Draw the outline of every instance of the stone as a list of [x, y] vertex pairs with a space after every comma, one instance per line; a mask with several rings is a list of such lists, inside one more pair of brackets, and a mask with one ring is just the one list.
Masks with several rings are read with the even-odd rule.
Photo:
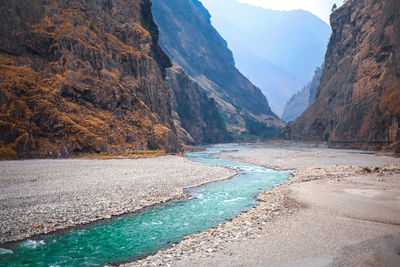
[[39, 223], [40, 222], [35, 222], [33, 225], [34, 228], [43, 228], [43, 224]]

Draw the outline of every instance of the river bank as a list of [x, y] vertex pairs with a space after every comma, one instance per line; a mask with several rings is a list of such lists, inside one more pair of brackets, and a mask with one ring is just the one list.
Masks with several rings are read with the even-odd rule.
[[[319, 145], [283, 143], [279, 145], [273, 144], [237, 146], [233, 145], [214, 146], [213, 151], [221, 150], [219, 157], [228, 158], [281, 170], [292, 170], [292, 176], [288, 182], [258, 196], [259, 205], [212, 229], [189, 236], [171, 248], [125, 266], [283, 266], [359, 266], [361, 262], [379, 266], [392, 266], [399, 261], [400, 243], [400, 159], [386, 154], [375, 154], [370, 152], [328, 149]], [[1, 240], [10, 241], [108, 218], [112, 216], [136, 211], [151, 205], [183, 196], [183, 189], [214, 181], [228, 178], [237, 173], [233, 170], [193, 162], [181, 157], [168, 156], [151, 159], [90, 160], [86, 159], [56, 160], [39, 160], [0, 162], [1, 171], [0, 180], [2, 185], [0, 192]]]
[[294, 171], [289, 182], [259, 196], [260, 204], [232, 220], [207, 231], [189, 236], [171, 248], [125, 266], [310, 266], [359, 266], [363, 264], [374, 266], [397, 266], [400, 258], [400, 159], [384, 154], [344, 150], [335, 150], [308, 144], [286, 144], [278, 145], [250, 145], [244, 151], [219, 153], [218, 156], [282, 170], [293, 169]]
[[43, 160], [5, 161], [0, 162], [0, 243], [25, 239], [32, 236], [37, 235], [109, 218], [127, 213], [131, 213], [155, 204], [183, 197], [183, 189], [196, 186], [213, 181], [226, 179], [236, 174], [235, 170], [192, 162], [184, 158], [175, 156], [166, 156], [157, 158], [139, 159], [135, 160], [131, 159], [98, 160], [92, 159]]

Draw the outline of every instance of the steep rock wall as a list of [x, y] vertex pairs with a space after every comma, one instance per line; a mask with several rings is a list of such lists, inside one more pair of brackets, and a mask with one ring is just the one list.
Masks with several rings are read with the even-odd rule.
[[202, 88], [188, 75], [178, 66], [174, 66], [167, 70], [167, 81], [171, 91], [172, 107], [175, 118], [175, 125], [178, 131], [178, 135], [183, 143], [192, 145], [196, 144], [217, 143], [230, 141], [230, 137], [225, 125], [223, 118], [219, 112], [214, 99], [208, 97]]
[[400, 2], [396, 0], [350, 0], [331, 15], [331, 22], [333, 33], [330, 40], [326, 56], [324, 69], [315, 100], [311, 106], [293, 123], [288, 126], [282, 135], [287, 138], [305, 140], [328, 140], [332, 145], [342, 147], [356, 147], [377, 149], [388, 146], [399, 151], [400, 129], [399, 131], [400, 112]]
[[160, 44], [166, 53], [171, 57], [172, 61], [178, 65], [197, 82], [208, 97], [214, 99], [217, 107], [224, 120], [227, 129], [234, 136], [246, 135], [246, 134], [270, 137], [276, 133], [276, 129], [285, 125], [271, 110], [265, 97], [258, 88], [254, 85], [236, 69], [232, 53], [228, 48], [225, 41], [211, 25], [210, 15], [199, 0], [153, 0], [153, 13], [155, 21], [160, 29]]
[[34, 0], [30, 1], [18, 0], [5, 0], [0, 5], [0, 142], [2, 153], [8, 155], [16, 154], [19, 158], [32, 157], [55, 157], [66, 156], [76, 152], [95, 152], [131, 149], [163, 149], [169, 152], [175, 152], [180, 149], [172, 120], [169, 91], [165, 82], [166, 68], [172, 65], [169, 60], [158, 45], [158, 30], [152, 19], [150, 0], [129, 1], [125, 0]]

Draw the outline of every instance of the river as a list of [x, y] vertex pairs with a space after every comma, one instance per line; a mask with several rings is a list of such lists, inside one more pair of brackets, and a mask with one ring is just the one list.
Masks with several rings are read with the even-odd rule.
[[[221, 158], [214, 155], [218, 151], [233, 149], [229, 146], [217, 145], [208, 147], [206, 151], [188, 153], [188, 158], [193, 161], [236, 169], [239, 174], [230, 179], [207, 184], [194, 188], [186, 189], [187, 198], [153, 206], [137, 213], [121, 216], [68, 230], [40, 236], [19, 242], [9, 244], [0, 249], [0, 266], [92, 266], [131, 261], [170, 247], [172, 243], [181, 241], [184, 236], [203, 231], [216, 226], [225, 220], [234, 217], [257, 204], [255, 197], [261, 192], [286, 181], [289, 176], [288, 172], [276, 171], [259, 166]], [[234, 149], [245, 149], [240, 147]]]

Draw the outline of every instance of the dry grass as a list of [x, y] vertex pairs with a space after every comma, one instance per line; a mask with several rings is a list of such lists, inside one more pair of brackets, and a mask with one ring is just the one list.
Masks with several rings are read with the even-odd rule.
[[17, 159], [17, 155], [15, 151], [13, 150], [11, 146], [0, 145], [0, 160], [15, 160]]
[[170, 129], [167, 127], [161, 124], [154, 124], [153, 126], [154, 132], [156, 135], [162, 137], [164, 133], [169, 131]]
[[[153, 90], [150, 85], [151, 79], [157, 78], [157, 70], [152, 70], [150, 45], [151, 39], [150, 33], [141, 26], [139, 19], [131, 19], [123, 23], [112, 18], [97, 19], [100, 14], [83, 13], [78, 7], [69, 8], [56, 1], [51, 1], [44, 6], [49, 8], [37, 24], [29, 24], [27, 28], [15, 30], [15, 35], [31, 32], [42, 50], [52, 56], [52, 51], [60, 48], [55, 45], [62, 37], [71, 40], [72, 51], [65, 47], [56, 53], [62, 54], [63, 61], [33, 56], [0, 55], [0, 126], [7, 131], [0, 140], [6, 147], [1, 147], [2, 158], [51, 157], [67, 157], [76, 153], [90, 151], [103, 153], [93, 155], [103, 158], [124, 157], [134, 158], [161, 155], [165, 152], [141, 151], [149, 148], [160, 149], [169, 149], [165, 139], [171, 130], [169, 124], [164, 121], [147, 106], [141, 98], [146, 91], [136, 95], [138, 89], [148, 85], [149, 90]], [[127, 71], [120, 61], [120, 55], [129, 55], [131, 65], [141, 73], [136, 76]], [[107, 153], [122, 150], [130, 152]], [[119, 30], [106, 31], [108, 27]]]
[[106, 152], [96, 153], [82, 153], [75, 155], [75, 157], [80, 158], [101, 159], [105, 160], [110, 159], [126, 158], [130, 159], [147, 158], [152, 158], [161, 156], [165, 156], [167, 154], [162, 150], [128, 150], [130, 151], [118, 152], [110, 153]]
[[[18, 147], [17, 153], [25, 153], [32, 150], [36, 151], [38, 157], [63, 157], [62, 151], [68, 150], [85, 151], [89, 147], [94, 151], [111, 151], [123, 149], [135, 150], [146, 149], [148, 137], [154, 136], [159, 139], [163, 137], [164, 133], [171, 130], [166, 126], [161, 124], [157, 115], [151, 112], [149, 107], [142, 102], [138, 100], [139, 110], [128, 112], [122, 116], [118, 116], [115, 112], [99, 108], [88, 102], [83, 105], [59, 96], [59, 87], [61, 83], [76, 88], [81, 88], [87, 85], [76, 82], [69, 84], [66, 80], [67, 72], [62, 74], [54, 73], [51, 79], [47, 78], [39, 79], [43, 75], [24, 65], [20, 66], [16, 59], [0, 56], [0, 85], [7, 99], [7, 103], [1, 106], [0, 125], [12, 129], [19, 133], [16, 141], [4, 140], [9, 147], [1, 158], [8, 159], [14, 159], [16, 155], [8, 153]], [[134, 158], [144, 156], [150, 156], [161, 153], [147, 152], [129, 153], [123, 156]], [[97, 80], [99, 85], [107, 87], [107, 81]], [[87, 77], [78, 73], [74, 73], [75, 77]], [[115, 155], [102, 155], [102, 157], [115, 157]]]

